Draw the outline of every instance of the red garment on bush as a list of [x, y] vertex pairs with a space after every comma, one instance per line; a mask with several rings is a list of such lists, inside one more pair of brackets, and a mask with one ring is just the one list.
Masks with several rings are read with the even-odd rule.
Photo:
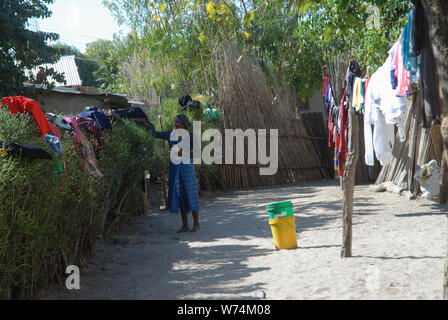
[[12, 115], [26, 111], [30, 113], [39, 127], [40, 131], [40, 136], [44, 137], [46, 133], [50, 131], [50, 127], [48, 121], [45, 116], [39, 104], [35, 100], [22, 96], [13, 96], [11, 97], [4, 97], [0, 108], [6, 103], [7, 103], [9, 110]]

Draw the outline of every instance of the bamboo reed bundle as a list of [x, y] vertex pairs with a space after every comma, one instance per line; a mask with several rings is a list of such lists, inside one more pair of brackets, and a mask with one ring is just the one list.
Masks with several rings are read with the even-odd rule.
[[[316, 141], [305, 128], [303, 119], [297, 113], [297, 105], [290, 88], [284, 89], [275, 88], [272, 90], [260, 65], [254, 58], [248, 55], [242, 57], [241, 50], [234, 43], [224, 42], [223, 47], [217, 54], [215, 65], [219, 92], [219, 104], [223, 110], [225, 126], [226, 129], [266, 129], [268, 134], [270, 129], [278, 129], [278, 172], [272, 176], [261, 176], [257, 167], [225, 165], [222, 171], [223, 183], [228, 187], [239, 188], [277, 184], [316, 179], [316, 180], [327, 179], [331, 177], [327, 170], [323, 170], [322, 167], [328, 165], [328, 157], [322, 158], [316, 150]], [[247, 147], [244, 160], [247, 164]], [[269, 152], [269, 135], [267, 139], [267, 147]]]

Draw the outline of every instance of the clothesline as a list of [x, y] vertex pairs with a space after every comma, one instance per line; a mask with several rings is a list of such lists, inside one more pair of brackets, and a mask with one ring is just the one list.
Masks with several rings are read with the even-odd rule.
[[389, 163], [393, 158], [392, 152], [395, 136], [395, 125], [398, 130], [398, 136], [402, 142], [407, 138], [404, 129], [405, 117], [410, 105], [409, 97], [412, 93], [411, 83], [419, 83], [421, 90], [425, 113], [423, 125], [428, 126], [428, 122], [440, 119], [440, 106], [437, 97], [434, 75], [434, 63], [432, 53], [430, 49], [423, 9], [420, 3], [409, 12], [408, 20], [398, 39], [390, 49], [384, 64], [369, 77], [362, 77], [362, 73], [356, 61], [351, 60], [347, 69], [343, 87], [344, 92], [339, 105], [334, 97], [333, 88], [329, 77], [324, 77], [323, 86], [323, 92], [326, 109], [328, 113], [329, 147], [334, 149], [334, 167], [340, 177], [342, 174], [347, 152], [347, 111], [362, 117], [364, 125], [365, 163], [369, 166], [373, 166], [375, 156], [383, 166]]
[[[65, 161], [65, 155], [59, 130], [67, 131], [67, 137], [72, 141], [76, 154], [80, 161], [83, 171], [92, 177], [100, 180], [104, 176], [97, 167], [96, 153], [104, 148], [104, 142], [103, 131], [112, 129], [111, 123], [107, 115], [95, 107], [71, 117], [63, 116], [51, 113], [44, 114], [39, 103], [32, 99], [22, 96], [14, 96], [12, 97], [5, 97], [1, 100], [0, 108], [6, 104], [11, 114], [28, 112], [39, 127], [39, 134], [43, 139], [45, 144], [55, 157], [55, 163], [54, 173], [59, 176], [61, 173], [65, 173], [65, 178], [67, 181], [67, 173]], [[9, 155], [16, 156], [21, 156], [30, 160], [37, 159], [53, 160], [53, 156], [46, 151], [36, 146], [16, 144], [11, 142], [0, 141], [0, 155], [5, 156]], [[130, 109], [112, 111], [110, 116], [120, 121], [124, 118], [149, 120], [146, 115], [139, 107], [134, 107]], [[81, 129], [92, 135], [94, 139], [93, 143], [83, 133]], [[63, 189], [62, 176], [60, 182], [61, 192]]]

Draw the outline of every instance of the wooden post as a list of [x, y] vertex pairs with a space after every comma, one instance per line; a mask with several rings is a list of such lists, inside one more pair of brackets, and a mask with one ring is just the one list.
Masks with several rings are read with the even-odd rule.
[[441, 134], [441, 125], [434, 125], [430, 127], [431, 135], [431, 140], [433, 149], [436, 156], [437, 163], [441, 166], [442, 165], [443, 149], [443, 142]]
[[413, 177], [415, 170], [415, 155], [417, 146], [418, 126], [421, 121], [421, 117], [422, 111], [423, 106], [420, 101], [420, 93], [418, 89], [414, 85], [413, 89], [413, 93], [411, 109], [411, 120], [409, 138], [409, 145], [406, 168], [408, 168], [407, 176], [408, 190], [416, 195], [418, 193], [419, 185], [418, 187], [417, 182]]
[[352, 227], [353, 205], [354, 188], [355, 182], [356, 168], [359, 155], [359, 124], [356, 116], [352, 111], [351, 106], [348, 111], [348, 117], [347, 132], [348, 136], [347, 155], [342, 179], [343, 191], [343, 235], [341, 253], [341, 258], [352, 256]]
[[[166, 184], [166, 161], [167, 147], [166, 149], [167, 144], [164, 142], [163, 158], [163, 162], [162, 181], [162, 190], [164, 197], [165, 203], [165, 207], [168, 206], [168, 198]], [[161, 116], [159, 114], [158, 119], [160, 126], [162, 132], [163, 130], [163, 128]]]
[[144, 209], [145, 215], [149, 215], [150, 213], [150, 208], [148, 198], [148, 182], [150, 175], [148, 170], [146, 170], [144, 171], [143, 184], [143, 193], [142, 191]]

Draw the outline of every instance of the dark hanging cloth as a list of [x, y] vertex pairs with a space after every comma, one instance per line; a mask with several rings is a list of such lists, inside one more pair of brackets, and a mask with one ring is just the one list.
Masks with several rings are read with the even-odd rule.
[[334, 105], [331, 111], [331, 121], [335, 124], [339, 123], [338, 122], [339, 113], [340, 111], [338, 106], [336, 105]]
[[393, 89], [395, 90], [397, 86], [398, 82], [398, 80], [396, 76], [395, 75], [395, 70], [391, 70], [393, 71], [390, 71], [391, 82], [392, 88]]
[[96, 121], [102, 130], [111, 130], [112, 126], [109, 119], [104, 113], [105, 112], [94, 110], [90, 110], [92, 111], [87, 111], [79, 113], [80, 116], [87, 117], [92, 119]]
[[[353, 60], [349, 60], [349, 64], [347, 68], [345, 77], [343, 85], [343, 90], [347, 89], [347, 97], [350, 98], [353, 96], [353, 83], [355, 78], [357, 77], [361, 77], [362, 72], [357, 61]], [[346, 107], [348, 108], [348, 103]]]
[[412, 56], [416, 57], [420, 55], [422, 46], [423, 31], [422, 27], [424, 23], [424, 10], [420, 1], [421, 0], [414, 0], [414, 8], [412, 11], [411, 40], [410, 38], [410, 48]]
[[198, 108], [200, 108], [201, 104], [200, 105], [200, 101], [196, 100], [191, 100], [187, 105], [187, 107]]
[[137, 107], [132, 107], [128, 109], [124, 109], [116, 110], [112, 111], [112, 116], [113, 116], [120, 119], [124, 118], [135, 119], [143, 119], [147, 121], [148, 122], [149, 120], [147, 116], [143, 110], [141, 108]]
[[192, 101], [192, 99], [190, 95], [182, 95], [178, 100], [179, 106], [180, 104], [181, 109], [186, 109], [188, 104]]
[[201, 101], [193, 100], [190, 95], [182, 95], [178, 100], [178, 102], [182, 110], [185, 110], [187, 107], [200, 108], [201, 105], [200, 102]]
[[423, 117], [424, 121], [423, 125], [426, 127], [430, 127], [433, 120], [442, 118], [441, 117], [440, 99], [438, 89], [438, 79], [436, 69], [436, 65], [430, 41], [428, 25], [423, 6], [421, 2], [416, 0], [414, 25], [412, 26], [413, 34], [412, 43], [414, 47], [415, 54], [421, 53], [418, 58], [420, 73], [420, 92], [423, 109]]
[[4, 142], [0, 141], [0, 148], [4, 150], [9, 154], [13, 156], [23, 156], [21, 157], [31, 160], [38, 159], [42, 159], [53, 160], [51, 154], [40, 148], [36, 146], [32, 145], [24, 145], [16, 144], [12, 142]]

